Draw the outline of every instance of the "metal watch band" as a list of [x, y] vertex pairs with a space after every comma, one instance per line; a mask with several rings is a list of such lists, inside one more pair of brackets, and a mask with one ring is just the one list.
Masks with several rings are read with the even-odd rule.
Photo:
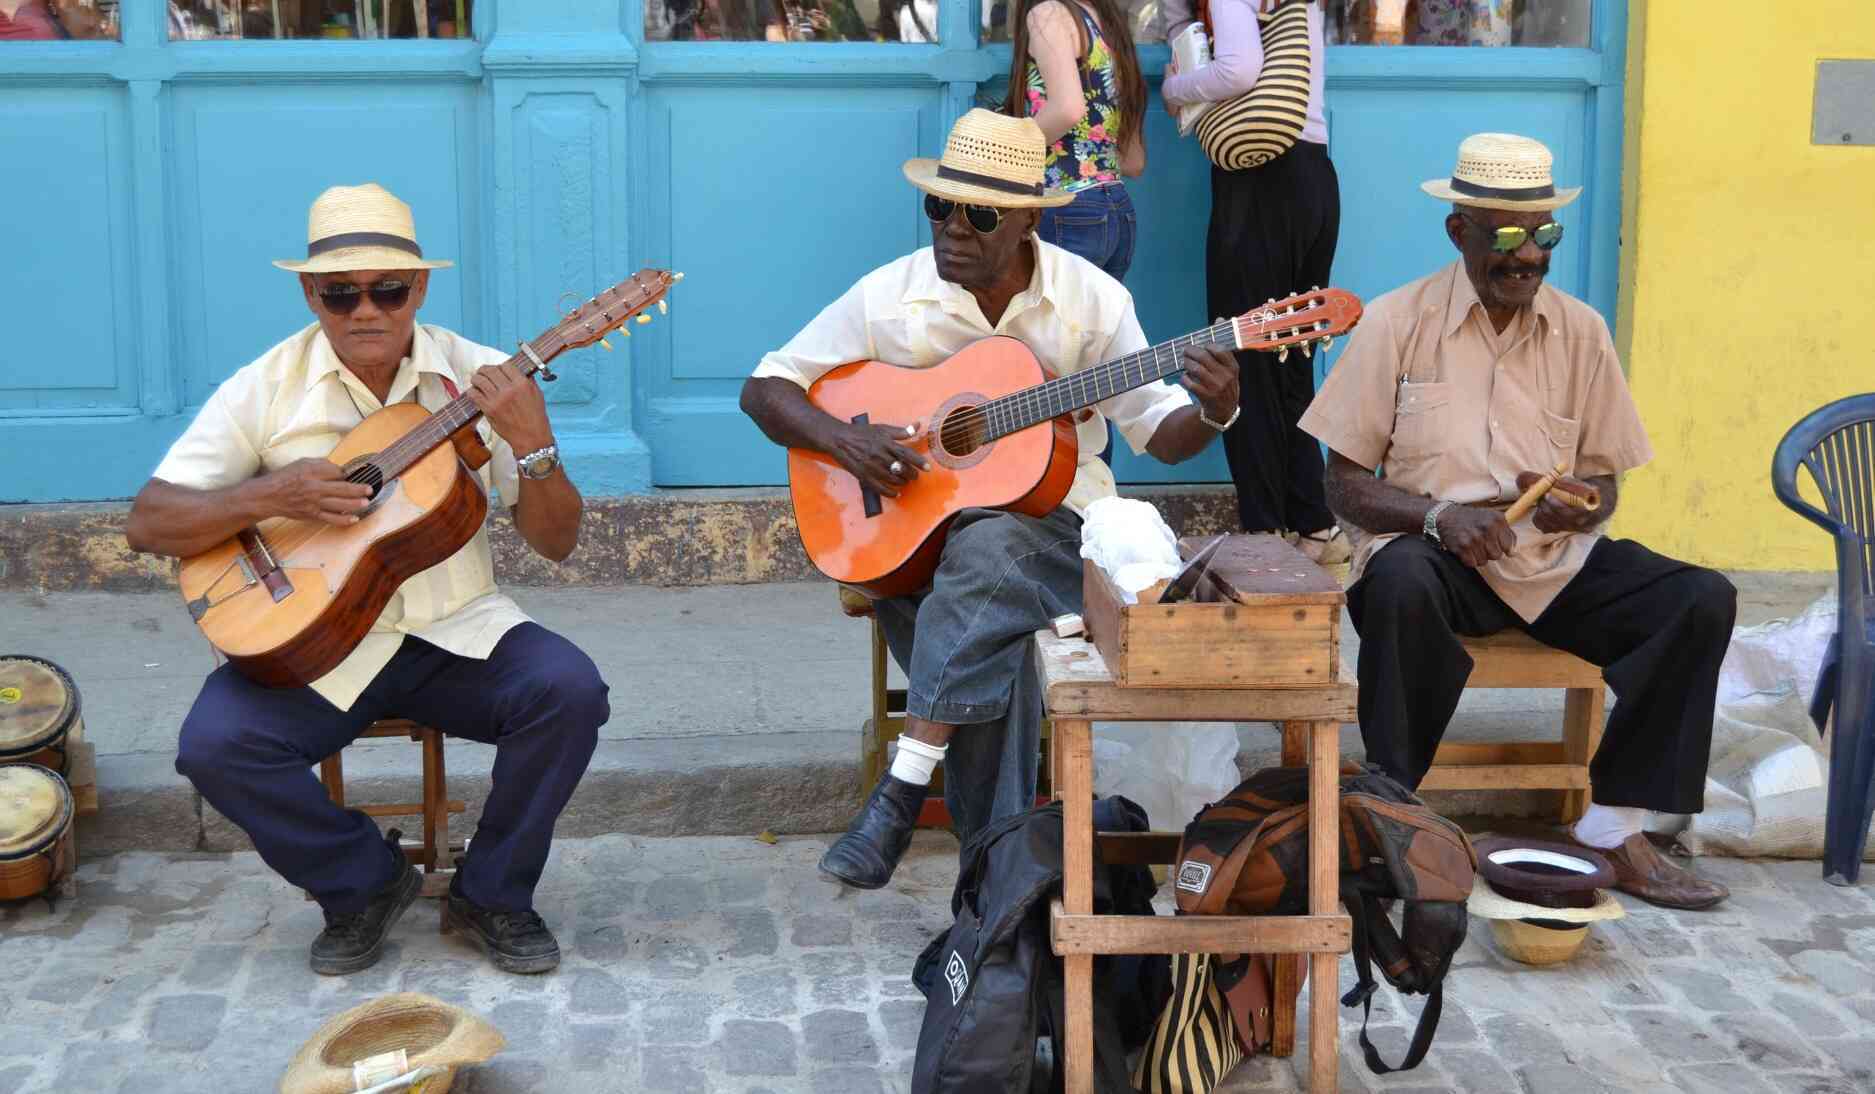
[[1424, 536], [1443, 549], [1443, 544], [1437, 526], [1437, 518], [1447, 509], [1457, 504], [1449, 500], [1443, 500], [1435, 503], [1427, 512], [1425, 516], [1422, 529]]
[[1228, 418], [1222, 423], [1215, 422], [1209, 418], [1202, 403], [1198, 403], [1200, 421], [1207, 426], [1220, 433], [1230, 428], [1240, 416], [1241, 410], [1241, 405], [1234, 408]]
[[[526, 477], [538, 479], [549, 477], [560, 462], [557, 444], [550, 444], [542, 448], [517, 458], [517, 467], [520, 474]], [[541, 467], [545, 469], [536, 473], [535, 467]]]

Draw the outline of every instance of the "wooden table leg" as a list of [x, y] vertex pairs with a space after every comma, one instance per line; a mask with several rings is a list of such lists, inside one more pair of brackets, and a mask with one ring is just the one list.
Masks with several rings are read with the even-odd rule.
[[[1331, 916], [1339, 911], [1338, 872], [1339, 848], [1338, 819], [1339, 724], [1334, 722], [1314, 722], [1311, 733], [1309, 814], [1310, 824], [1310, 914]], [[1315, 953], [1311, 955], [1310, 1091], [1332, 1093], [1338, 1089], [1338, 984], [1339, 954]]]
[[[1282, 955], [1275, 959], [1274, 995], [1272, 1021], [1271, 1054], [1282, 1059], [1294, 1054], [1296, 1035], [1296, 1004], [1302, 984], [1305, 957], [1301, 955]], [[1309, 761], [1311, 722], [1291, 721], [1281, 724], [1282, 737], [1281, 764], [1286, 767], [1304, 767]]]
[[[1056, 786], [1063, 810], [1063, 905], [1067, 914], [1092, 915], [1092, 870], [1093, 844], [1091, 722], [1056, 720], [1053, 725]], [[1064, 956], [1065, 1045], [1063, 1062], [1066, 1094], [1092, 1094], [1092, 954]]]

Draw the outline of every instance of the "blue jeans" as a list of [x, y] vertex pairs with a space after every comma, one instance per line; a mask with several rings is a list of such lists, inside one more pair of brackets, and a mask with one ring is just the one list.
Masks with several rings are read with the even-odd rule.
[[888, 644], [908, 678], [907, 712], [915, 717], [959, 726], [944, 760], [946, 798], [960, 842], [997, 819], [1033, 808], [1043, 700], [1033, 661], [1033, 634], [1057, 615], [1082, 610], [1080, 518], [1063, 507], [1042, 518], [983, 509], [965, 509], [953, 520], [931, 588], [918, 596], [877, 601], [874, 607]]
[[1037, 230], [1040, 238], [1086, 259], [1117, 280], [1123, 281], [1133, 257], [1136, 234], [1136, 215], [1124, 183], [1113, 183], [1080, 190], [1070, 204], [1042, 210]]

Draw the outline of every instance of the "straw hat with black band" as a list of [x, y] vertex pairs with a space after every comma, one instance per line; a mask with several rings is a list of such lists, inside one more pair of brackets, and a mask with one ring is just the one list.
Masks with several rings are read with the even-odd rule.
[[377, 184], [368, 183], [356, 186], [337, 186], [325, 190], [313, 203], [309, 212], [307, 254], [304, 260], [274, 260], [273, 265], [292, 272], [310, 274], [373, 270], [437, 269], [451, 267], [452, 261], [426, 259], [417, 241], [411, 207]]
[[1422, 190], [1435, 198], [1474, 207], [1519, 212], [1537, 212], [1558, 209], [1577, 199], [1582, 187], [1556, 188], [1552, 174], [1552, 154], [1544, 144], [1531, 138], [1502, 133], [1479, 133], [1466, 138], [1459, 147], [1457, 164], [1450, 178], [1431, 179], [1421, 184]]
[[1038, 125], [1031, 118], [1017, 118], [977, 107], [959, 119], [950, 132], [943, 155], [940, 159], [914, 158], [903, 163], [904, 176], [917, 188], [939, 197], [963, 203], [1003, 208], [1043, 208], [1063, 206], [1073, 201], [1073, 194], [1044, 188], [1047, 143]]

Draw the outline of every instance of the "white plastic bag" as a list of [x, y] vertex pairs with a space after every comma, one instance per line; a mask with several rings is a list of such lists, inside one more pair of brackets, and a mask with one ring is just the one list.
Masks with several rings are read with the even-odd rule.
[[1240, 781], [1236, 760], [1239, 742], [1234, 723], [1096, 723], [1093, 728], [1094, 776], [1095, 793], [1100, 796], [1123, 795], [1143, 807], [1154, 830], [1181, 831], [1201, 808], [1226, 796]]
[[1137, 593], [1158, 581], [1175, 577], [1181, 567], [1176, 536], [1150, 502], [1108, 496], [1092, 502], [1083, 517], [1081, 557], [1091, 560], [1108, 574], [1127, 604], [1137, 603]]

